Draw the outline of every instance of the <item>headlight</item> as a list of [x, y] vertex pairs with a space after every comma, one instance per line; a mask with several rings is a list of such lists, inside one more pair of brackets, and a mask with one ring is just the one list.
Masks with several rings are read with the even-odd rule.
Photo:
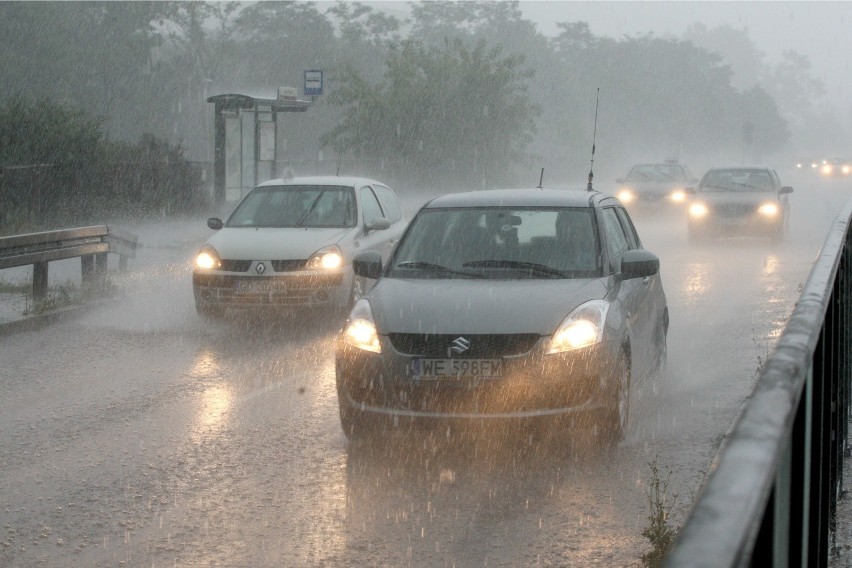
[[683, 202], [686, 198], [686, 193], [681, 189], [675, 189], [670, 195], [670, 199], [674, 202], [679, 203]]
[[624, 203], [629, 203], [635, 200], [636, 196], [629, 188], [622, 188], [617, 195], [618, 199]]
[[831, 164], [824, 164], [821, 168], [821, 172], [825, 175], [829, 175], [833, 172], [833, 168]]
[[780, 210], [778, 205], [774, 203], [763, 203], [758, 209], [758, 213], [765, 216], [777, 216]]
[[565, 318], [551, 338], [550, 345], [547, 354], [561, 353], [593, 345], [602, 341], [606, 317], [610, 303], [603, 300], [592, 300], [583, 304], [574, 310]]
[[852, 169], [849, 165], [843, 165], [842, 168], [842, 172], [844, 175], [848, 175]]
[[369, 302], [365, 299], [360, 299], [353, 308], [347, 321], [343, 331], [343, 339], [346, 344], [366, 351], [377, 353], [381, 353], [381, 347], [376, 327], [373, 318]]
[[343, 265], [343, 254], [339, 247], [333, 245], [319, 250], [311, 256], [307, 262], [306, 267], [313, 270], [327, 270], [339, 268]]
[[209, 269], [218, 268], [220, 265], [220, 260], [217, 251], [211, 246], [205, 245], [199, 252], [196, 258], [196, 267], [203, 269]]
[[703, 203], [698, 202], [692, 204], [689, 208], [689, 212], [690, 216], [694, 217], [699, 218], [706, 216], [709, 212], [708, 207]]

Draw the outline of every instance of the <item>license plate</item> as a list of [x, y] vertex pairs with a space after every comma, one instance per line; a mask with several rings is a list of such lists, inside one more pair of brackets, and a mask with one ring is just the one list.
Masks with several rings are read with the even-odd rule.
[[494, 378], [502, 375], [503, 361], [499, 359], [413, 359], [409, 365], [409, 376], [420, 379], [437, 379], [442, 378], [465, 379]]
[[236, 291], [240, 293], [256, 293], [279, 292], [283, 292], [287, 290], [287, 286], [285, 282], [281, 281], [261, 281], [255, 282], [243, 280], [244, 281], [237, 281], [235, 285]]

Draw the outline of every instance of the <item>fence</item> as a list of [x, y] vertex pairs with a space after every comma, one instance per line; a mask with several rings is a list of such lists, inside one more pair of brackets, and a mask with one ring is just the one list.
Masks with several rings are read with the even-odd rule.
[[48, 263], [51, 261], [81, 257], [81, 276], [84, 284], [90, 284], [103, 278], [106, 272], [108, 253], [119, 254], [119, 270], [125, 270], [127, 266], [127, 259], [135, 256], [137, 236], [106, 225], [95, 226], [0, 237], [0, 269], [29, 265], [33, 265], [32, 288], [34, 302], [42, 300], [47, 296], [48, 278]]
[[753, 393], [704, 488], [693, 507], [664, 566], [715, 567], [753, 566], [798, 567], [827, 566], [831, 550], [830, 535], [834, 531], [836, 504], [843, 491], [842, 467], [848, 436], [850, 353], [850, 275], [849, 249], [852, 200], [833, 223], [789, 321], [772, 355], [767, 359]]

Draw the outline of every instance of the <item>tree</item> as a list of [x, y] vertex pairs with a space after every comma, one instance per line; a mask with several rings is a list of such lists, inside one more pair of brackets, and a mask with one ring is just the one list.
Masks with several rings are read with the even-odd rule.
[[523, 160], [535, 128], [534, 123], [538, 110], [526, 97], [528, 73], [521, 71], [522, 57], [504, 56], [498, 48], [487, 49], [483, 41], [470, 50], [457, 40], [439, 49], [429, 48], [420, 43], [405, 42], [402, 47], [391, 51], [384, 80], [378, 84], [372, 84], [353, 71], [348, 71], [341, 87], [333, 93], [331, 102], [344, 108], [342, 123], [322, 136], [322, 143], [341, 154], [353, 155], [379, 165], [383, 164], [422, 183], [456, 183], [460, 186], [489, 187], [512, 182], [512, 166]]

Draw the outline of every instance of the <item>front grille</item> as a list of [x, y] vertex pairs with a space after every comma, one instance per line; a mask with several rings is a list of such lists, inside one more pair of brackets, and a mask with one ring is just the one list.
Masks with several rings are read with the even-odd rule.
[[329, 274], [318, 273], [314, 274], [272, 277], [247, 277], [234, 275], [206, 274], [197, 273], [193, 275], [193, 282], [195, 286], [207, 288], [222, 288], [235, 290], [238, 282], [243, 281], [255, 282], [272, 281], [285, 283], [288, 290], [321, 289], [335, 288], [343, 282], [343, 273]]
[[271, 261], [274, 271], [279, 272], [295, 271], [304, 269], [308, 260], [300, 259], [298, 260], [273, 260]]
[[404, 354], [425, 357], [443, 358], [447, 357], [448, 350], [456, 339], [462, 337], [470, 342], [469, 348], [461, 353], [454, 353], [455, 358], [494, 358], [519, 355], [529, 352], [540, 338], [538, 334], [499, 334], [477, 335], [449, 334], [422, 334], [390, 333], [389, 338], [395, 350]]
[[229, 272], [246, 272], [250, 268], [252, 261], [250, 260], [239, 260], [221, 259], [219, 265], [219, 270]]
[[756, 207], [752, 204], [721, 204], [714, 207], [718, 215], [719, 214], [728, 217], [746, 217], [755, 213]]

